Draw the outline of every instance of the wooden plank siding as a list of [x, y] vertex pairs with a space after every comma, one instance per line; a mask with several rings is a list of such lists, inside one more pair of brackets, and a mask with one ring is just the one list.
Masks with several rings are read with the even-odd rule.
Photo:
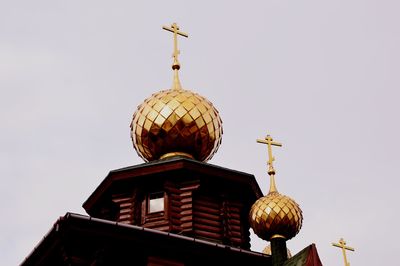
[[112, 196], [112, 200], [119, 208], [119, 213], [117, 217], [117, 222], [129, 224], [133, 224], [134, 208], [135, 203], [134, 198], [134, 192], [130, 193], [115, 194]]
[[250, 249], [250, 236], [246, 208], [244, 204], [237, 200], [225, 197], [216, 192], [209, 193], [206, 189], [200, 190], [200, 180], [191, 180], [191, 182], [176, 182], [166, 181], [162, 186], [165, 193], [165, 204], [164, 211], [155, 213], [147, 213], [147, 196], [142, 192], [144, 188], [138, 188], [129, 193], [122, 193], [113, 195], [112, 200], [119, 208], [119, 213], [117, 216], [117, 222], [143, 226], [143, 227], [190, 236], [232, 246], [246, 249]]
[[203, 238], [208, 239], [214, 242], [223, 243], [224, 234], [223, 227], [223, 222], [221, 210], [221, 203], [216, 197], [200, 195], [195, 195], [193, 210], [194, 214], [194, 237]]
[[169, 197], [168, 208], [169, 214], [168, 212], [169, 219], [171, 223], [171, 232], [177, 233], [181, 233], [187, 235], [191, 235], [193, 231], [193, 191], [198, 189], [200, 185], [198, 179], [189, 183], [185, 182], [165, 182], [165, 189]]
[[193, 206], [194, 218], [194, 236], [196, 237], [209, 239], [211, 241], [248, 249], [250, 248], [250, 235], [248, 231], [249, 229], [247, 222], [247, 215], [243, 215], [243, 211], [244, 205], [239, 202], [236, 202], [230, 199], [225, 199], [221, 196], [214, 196], [195, 195]]
[[241, 202], [232, 200], [228, 200], [224, 202], [225, 229], [225, 236], [229, 241], [229, 245], [234, 246], [240, 247], [246, 249], [250, 249], [250, 236], [248, 220], [247, 218], [248, 216], [247, 212], [244, 212], [244, 206]]

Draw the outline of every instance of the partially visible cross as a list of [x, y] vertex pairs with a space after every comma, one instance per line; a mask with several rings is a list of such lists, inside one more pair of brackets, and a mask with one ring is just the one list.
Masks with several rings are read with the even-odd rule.
[[282, 144], [277, 142], [274, 142], [271, 136], [270, 135], [266, 135], [268, 136], [263, 140], [261, 139], [257, 139], [257, 141], [258, 143], [267, 144], [268, 148], [268, 152], [269, 160], [268, 159], [269, 170], [268, 172], [271, 176], [271, 174], [275, 174], [275, 171], [273, 167], [273, 162], [275, 159], [272, 154], [272, 146], [277, 146], [282, 147]]
[[339, 243], [332, 243], [333, 246], [341, 248], [343, 253], [345, 266], [350, 266], [350, 263], [348, 263], [346, 255], [346, 250], [355, 251], [355, 249], [351, 247], [347, 246], [346, 247], [346, 243], [342, 237], [339, 241]]
[[185, 33], [180, 31], [179, 30], [178, 24], [174, 23], [169, 27], [163, 26], [163, 29], [169, 31], [173, 33], [174, 43], [174, 50], [173, 54], [174, 62], [172, 67], [174, 70], [177, 69], [179, 70], [180, 66], [178, 59], [178, 56], [180, 52], [178, 49], [178, 45], [177, 36], [179, 35], [187, 38], [188, 36], [189, 35]]

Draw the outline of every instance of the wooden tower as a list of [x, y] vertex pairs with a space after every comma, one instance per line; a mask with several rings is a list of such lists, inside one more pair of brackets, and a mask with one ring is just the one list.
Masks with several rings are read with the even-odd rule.
[[93, 217], [125, 223], [196, 238], [250, 250], [248, 214], [251, 206], [262, 194], [253, 175], [196, 161], [191, 159], [176, 157], [112, 171], [109, 174], [83, 205], [88, 214]]

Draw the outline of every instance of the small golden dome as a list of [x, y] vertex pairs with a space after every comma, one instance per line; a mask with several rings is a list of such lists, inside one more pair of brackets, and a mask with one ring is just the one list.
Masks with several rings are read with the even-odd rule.
[[288, 240], [294, 237], [299, 231], [302, 225], [302, 212], [298, 204], [291, 198], [281, 194], [275, 190], [276, 191], [271, 191], [265, 196], [257, 200], [253, 205], [250, 211], [250, 224], [255, 233], [261, 238], [268, 241], [272, 238], [277, 236], [279, 237], [283, 237]]
[[258, 139], [257, 143], [267, 144], [268, 150], [268, 173], [270, 176], [270, 189], [267, 195], [258, 199], [251, 208], [249, 215], [249, 223], [255, 233], [262, 239], [269, 241], [274, 238], [278, 238], [279, 237], [288, 240], [294, 237], [299, 231], [302, 225], [302, 212], [298, 204], [294, 200], [287, 196], [280, 194], [277, 190], [275, 182], [275, 170], [273, 166], [273, 163], [275, 159], [272, 155], [272, 146], [277, 146], [281, 148], [282, 144], [274, 141], [270, 135], [267, 135], [265, 139]]
[[221, 142], [223, 130], [222, 129], [222, 122], [218, 112], [211, 102], [198, 94], [188, 90], [180, 89], [171, 89], [155, 93], [143, 102], [138, 108], [133, 117], [131, 125], [131, 137], [135, 148], [139, 156], [146, 161], [150, 161], [176, 155], [181, 155], [201, 161], [208, 161], [216, 152]]

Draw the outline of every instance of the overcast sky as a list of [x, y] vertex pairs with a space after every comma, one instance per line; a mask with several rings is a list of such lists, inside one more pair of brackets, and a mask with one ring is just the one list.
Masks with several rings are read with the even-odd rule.
[[[400, 78], [400, 2], [396, 0], [322, 0], [204, 1], [62, 1], [55, 0], [19, 1], [0, 0], [0, 117], [1, 127], [0, 150], [0, 265], [17, 265], [28, 255], [58, 218], [68, 211], [85, 214], [82, 204], [110, 170], [142, 163], [132, 146], [129, 134], [129, 124], [136, 107], [151, 94], [170, 87], [172, 80], [171, 61], [172, 35], [160, 28], [176, 21], [190, 37], [180, 41], [181, 81], [184, 88], [194, 90], [212, 101], [221, 114], [224, 130], [222, 145], [210, 163], [254, 174], [265, 193], [268, 189], [266, 147], [255, 142], [269, 133], [284, 146], [275, 150], [278, 190], [296, 200], [303, 210], [304, 222], [299, 235], [286, 243], [293, 254], [314, 242], [324, 265], [343, 265], [341, 251], [330, 244], [342, 237], [357, 250], [347, 256], [352, 265], [393, 265], [399, 254], [399, 171], [400, 129], [399, 120]], [[252, 249], [260, 252], [267, 243], [254, 239]]]

